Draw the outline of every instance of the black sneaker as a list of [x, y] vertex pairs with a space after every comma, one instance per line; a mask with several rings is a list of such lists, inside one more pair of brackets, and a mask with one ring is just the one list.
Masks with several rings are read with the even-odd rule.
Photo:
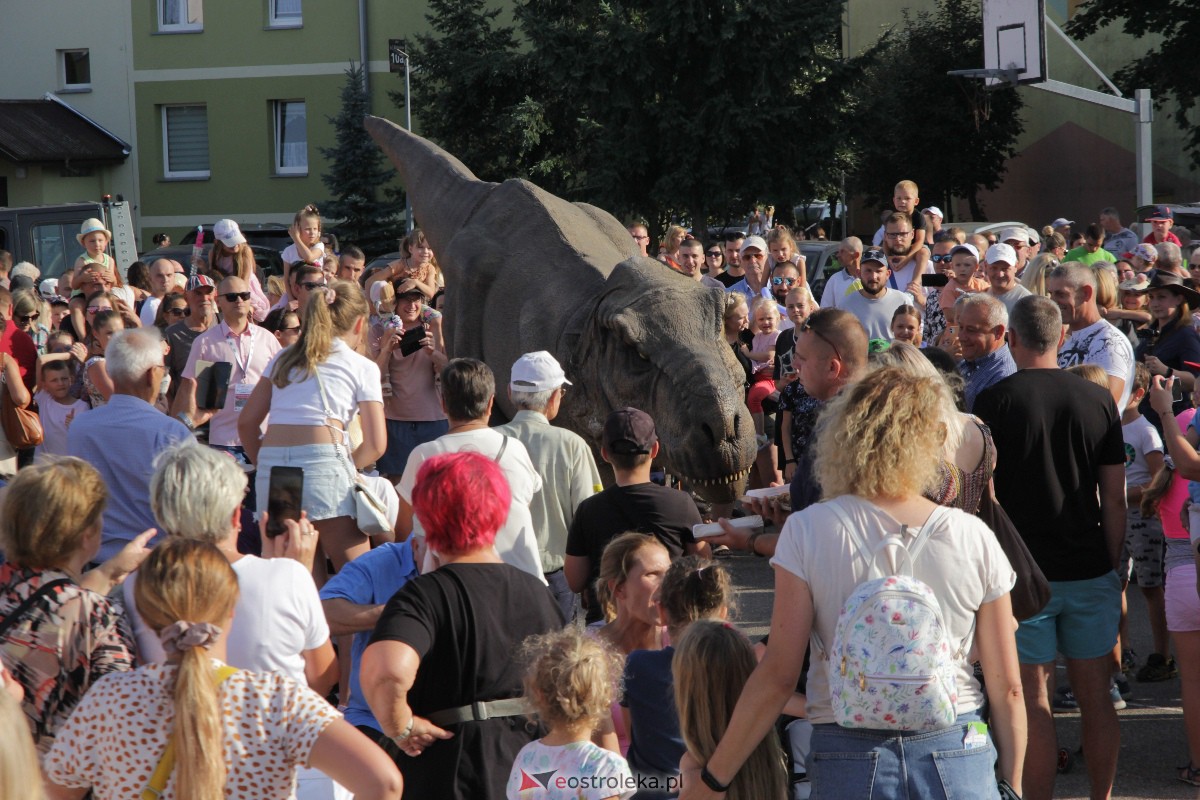
[[1122, 649], [1121, 664], [1121, 671], [1128, 676], [1133, 676], [1137, 668], [1137, 653], [1131, 648]]
[[1159, 653], [1151, 653], [1148, 657], [1146, 663], [1137, 673], [1136, 677], [1139, 682], [1159, 682], [1168, 680], [1178, 677], [1178, 671], [1174, 659], [1169, 659]]

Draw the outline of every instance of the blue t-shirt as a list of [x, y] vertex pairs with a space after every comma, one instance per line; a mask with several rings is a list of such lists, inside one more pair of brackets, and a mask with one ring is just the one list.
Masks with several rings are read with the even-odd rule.
[[[347, 563], [340, 572], [331, 578], [320, 591], [320, 600], [341, 599], [360, 605], [386, 604], [396, 592], [418, 574], [409, 542], [384, 544]], [[370, 710], [361, 690], [359, 676], [362, 655], [368, 644], [373, 631], [368, 630], [354, 634], [351, 653], [350, 695], [346, 703], [345, 720], [356, 726], [364, 725], [380, 731], [380, 726]]]
[[620, 704], [630, 710], [630, 743], [627, 754], [629, 764], [634, 773], [667, 776], [678, 774], [680, 760], [686, 749], [682, 738], [674, 699], [673, 676], [670, 669], [674, 648], [669, 646], [659, 650], [637, 650], [628, 656], [624, 673], [625, 694]]

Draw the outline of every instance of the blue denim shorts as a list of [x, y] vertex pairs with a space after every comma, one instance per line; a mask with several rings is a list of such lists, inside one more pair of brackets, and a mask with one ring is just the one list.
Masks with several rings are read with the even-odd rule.
[[449, 427], [448, 420], [420, 421], [405, 421], [386, 419], [387, 446], [384, 454], [377, 460], [376, 469], [383, 474], [398, 476], [403, 474], [412, 450], [421, 444], [434, 440], [447, 433]]
[[854, 798], [858, 800], [889, 800], [893, 798], [909, 798], [963, 800], [992, 800], [999, 796], [994, 768], [996, 753], [989, 734], [983, 742], [969, 742], [968, 724], [980, 720], [977, 711], [959, 715], [956, 724], [938, 731], [914, 733], [851, 729], [830, 723], [813, 725], [808, 773], [811, 783], [811, 800]]
[[304, 483], [302, 507], [311, 522], [343, 516], [355, 517], [356, 509], [346, 455], [343, 447], [341, 460], [337, 457], [334, 446], [330, 444], [281, 447], [262, 447], [259, 452], [255, 482], [258, 514], [266, 511], [269, 492], [270, 471], [273, 466], [294, 466], [304, 469]]
[[1044, 664], [1054, 661], [1058, 651], [1070, 659], [1094, 659], [1111, 652], [1117, 640], [1122, 590], [1120, 578], [1114, 570], [1095, 578], [1076, 581], [1050, 581], [1051, 599], [1041, 613], [1020, 622], [1016, 635], [1019, 659], [1021, 664]]

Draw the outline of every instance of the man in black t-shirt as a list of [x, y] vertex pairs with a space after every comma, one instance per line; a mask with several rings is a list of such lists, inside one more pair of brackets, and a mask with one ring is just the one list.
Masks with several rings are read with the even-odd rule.
[[564, 571], [571, 591], [582, 593], [589, 623], [603, 618], [594, 590], [604, 549], [614, 537], [630, 531], [652, 534], [666, 547], [672, 559], [687, 554], [711, 555], [708, 543], [694, 541], [691, 526], [703, 522], [695, 504], [687, 493], [650, 482], [651, 463], [660, 450], [654, 424], [649, 415], [638, 409], [627, 407], [611, 412], [603, 428], [601, 456], [614, 468], [616, 484], [581, 502], [577, 508], [568, 534]]
[[1061, 312], [1051, 299], [1034, 295], [1017, 301], [1010, 316], [1010, 351], [1019, 371], [978, 394], [973, 411], [991, 427], [998, 459], [994, 477], [996, 494], [1052, 587], [1052, 599], [1041, 613], [1021, 622], [1016, 635], [1028, 721], [1028, 742], [1024, 765], [1026, 798], [1051, 798], [1056, 774], [1058, 746], [1050, 703], [1054, 685], [1056, 651], [1066, 656], [1069, 677], [1083, 720], [1083, 749], [1089, 768], [1092, 796], [1109, 796], [1120, 746], [1118, 721], [1109, 693], [1120, 613], [1121, 583], [1115, 571], [1125, 534], [1124, 449], [1120, 417], [1109, 391], [1058, 368], [1057, 351], [1063, 339]]

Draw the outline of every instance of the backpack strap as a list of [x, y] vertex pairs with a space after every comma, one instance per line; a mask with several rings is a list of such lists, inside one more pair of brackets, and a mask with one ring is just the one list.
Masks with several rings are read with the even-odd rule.
[[[948, 508], [941, 506], [937, 506], [918, 533], [911, 546], [907, 548], [911, 559], [914, 561], [928, 542], [934, 530], [949, 512]], [[970, 627], [967, 633], [960, 641], [959, 647], [954, 654], [955, 660], [964, 659], [968, 641], [972, 640], [976, 622], [976, 616], [972, 614]]]
[[[140, 800], [159, 800], [164, 793], [175, 763], [175, 754], [173, 738], [169, 738], [163, 754], [146, 786], [139, 795]], [[218, 687], [239, 670], [229, 665], [223, 665], [214, 670], [213, 677], [214, 683]]]
[[71, 579], [61, 578], [46, 582], [33, 592], [8, 615], [0, 623], [0, 640], [14, 624], [18, 622], [31, 607], [40, 599], [61, 586], [72, 583]]

